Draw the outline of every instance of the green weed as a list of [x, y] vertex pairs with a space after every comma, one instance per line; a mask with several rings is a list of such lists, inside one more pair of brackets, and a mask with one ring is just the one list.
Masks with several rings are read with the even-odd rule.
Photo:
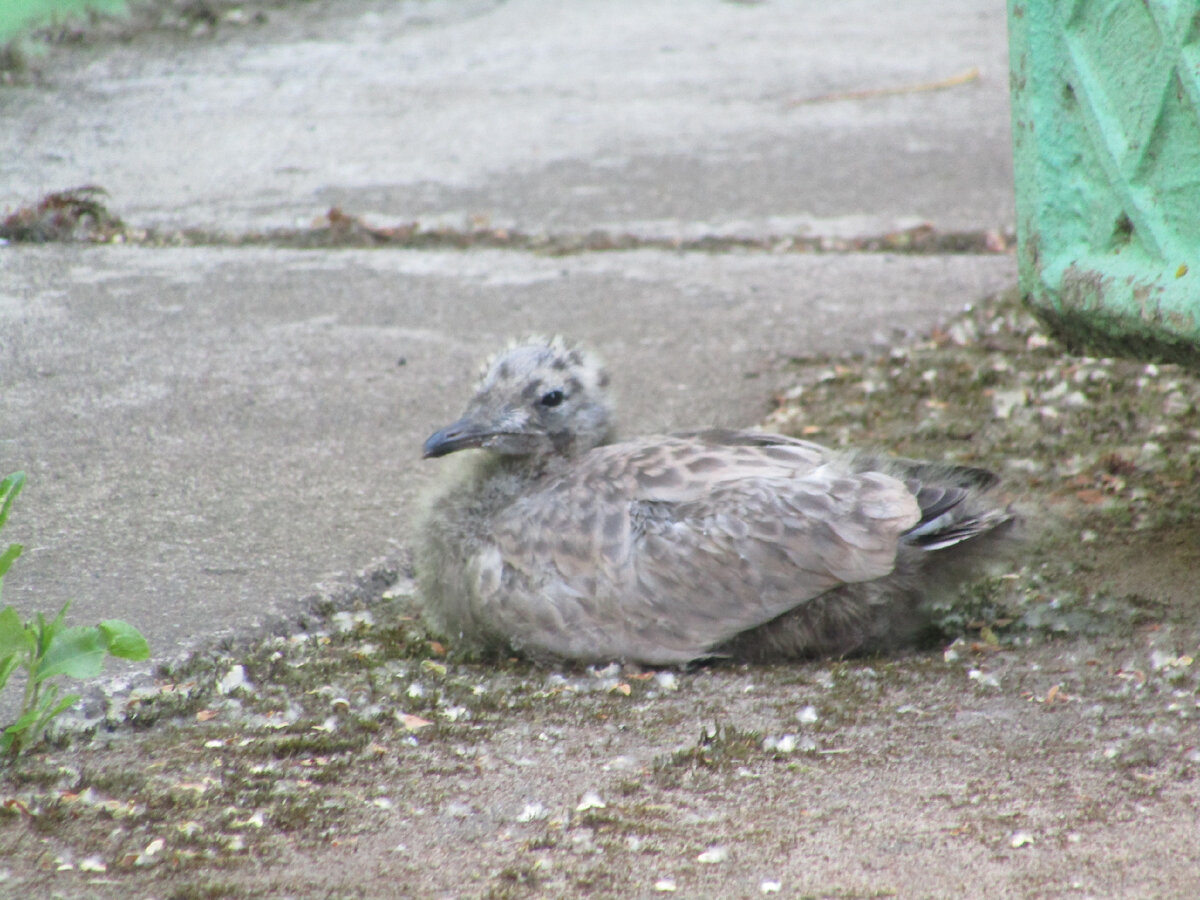
[[[100, 673], [106, 654], [135, 661], [149, 657], [149, 648], [143, 636], [132, 626], [121, 620], [111, 619], [94, 626], [67, 627], [65, 621], [69, 602], [48, 622], [40, 612], [31, 621], [23, 621], [13, 606], [0, 609], [0, 691], [4, 688], [12, 674], [19, 668], [24, 670], [26, 678], [24, 692], [17, 718], [0, 733], [0, 753], [12, 761], [24, 747], [38, 739], [49, 722], [79, 701], [79, 694], [60, 695], [60, 686], [50, 680], [60, 675], [78, 679], [92, 678]], [[0, 481], [0, 529], [4, 525], [13, 503], [25, 483], [25, 473], [17, 472]], [[0, 555], [0, 587], [7, 571], [24, 549], [21, 544], [10, 544]]]

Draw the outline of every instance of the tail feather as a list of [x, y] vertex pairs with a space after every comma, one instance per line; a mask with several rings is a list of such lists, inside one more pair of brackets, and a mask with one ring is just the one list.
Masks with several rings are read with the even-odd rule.
[[[906, 543], [930, 551], [948, 548], [997, 529], [1015, 517], [1010, 509], [982, 509], [968, 501], [992, 486], [996, 477], [986, 470], [963, 467], [955, 467], [939, 470], [932, 466], [918, 466], [908, 469], [907, 485], [917, 500], [922, 518], [903, 535]], [[942, 477], [929, 484], [921, 482], [921, 474]]]
[[955, 521], [946, 516], [942, 517], [944, 521], [935, 520], [924, 525], [919, 525], [905, 534], [906, 541], [927, 551], [944, 549], [993, 531], [1013, 521], [1014, 517], [1013, 512], [1007, 510], [990, 510], [968, 518]]
[[921, 520], [908, 533], [921, 533], [933, 526], [947, 513], [962, 503], [968, 495], [968, 490], [961, 487], [949, 487], [938, 485], [926, 485], [914, 480], [909, 480], [906, 485], [911, 493], [916, 497], [921, 513]]

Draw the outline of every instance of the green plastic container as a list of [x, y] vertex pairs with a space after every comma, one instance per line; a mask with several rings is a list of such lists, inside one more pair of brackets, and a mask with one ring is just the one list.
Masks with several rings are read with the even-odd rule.
[[0, 46], [28, 30], [92, 10], [111, 14], [125, 12], [127, 5], [125, 0], [0, 0]]
[[1174, 361], [1200, 368], [1200, 0], [1008, 0], [1020, 291], [1049, 328], [1071, 348], [1092, 353]]

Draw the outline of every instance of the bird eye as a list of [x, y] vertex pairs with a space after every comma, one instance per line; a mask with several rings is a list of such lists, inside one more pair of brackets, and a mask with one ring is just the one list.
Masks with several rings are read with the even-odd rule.
[[561, 404], [565, 398], [563, 391], [557, 389], [548, 392], [541, 397], [540, 404], [546, 407], [555, 407]]

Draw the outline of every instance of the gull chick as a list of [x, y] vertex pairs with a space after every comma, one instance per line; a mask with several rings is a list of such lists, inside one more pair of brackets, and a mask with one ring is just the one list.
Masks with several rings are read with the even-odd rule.
[[653, 665], [681, 664], [712, 657], [765, 660], [888, 649], [910, 640], [924, 623], [918, 609], [929, 593], [951, 586], [978, 547], [1005, 530], [1012, 514], [980, 499], [996, 478], [982, 469], [918, 462], [865, 453], [840, 453], [807, 441], [751, 431], [710, 430], [614, 442], [607, 372], [593, 355], [579, 346], [555, 338], [527, 340], [491, 358], [462, 418], [431, 435], [423, 447], [426, 459], [472, 449], [451, 486], [432, 501], [417, 528], [416, 566], [419, 589], [430, 625], [461, 647], [519, 652], [536, 660], [619, 661]]

